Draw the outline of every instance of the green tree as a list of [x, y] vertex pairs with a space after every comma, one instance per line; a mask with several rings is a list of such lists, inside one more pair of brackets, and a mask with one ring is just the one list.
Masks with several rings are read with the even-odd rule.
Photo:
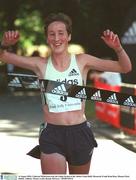
[[91, 0], [68, 0], [70, 1], [62, 0], [11, 0], [13, 1], [5, 0], [0, 0], [0, 21], [1, 23], [0, 30], [1, 28], [0, 35], [6, 30], [17, 29], [21, 32], [21, 40], [18, 46], [25, 54], [25, 49], [34, 44], [43, 44], [46, 42], [44, 36], [43, 27], [44, 19], [49, 13], [54, 12], [62, 12], [66, 13], [72, 17], [73, 23], [73, 29], [72, 42], [78, 43], [84, 46], [87, 52], [89, 52], [94, 55], [100, 56], [104, 56], [106, 55], [110, 56], [112, 52], [106, 47], [100, 38], [101, 34], [104, 30], [108, 28], [120, 34], [122, 26], [123, 26], [124, 20], [130, 7], [132, 7], [135, 2], [135, 0]]

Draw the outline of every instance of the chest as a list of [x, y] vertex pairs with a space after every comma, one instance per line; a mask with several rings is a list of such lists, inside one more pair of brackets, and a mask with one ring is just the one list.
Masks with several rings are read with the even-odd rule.
[[80, 70], [77, 65], [78, 64], [72, 63], [74, 64], [70, 65], [68, 69], [62, 72], [59, 71], [54, 68], [51, 63], [49, 63], [46, 68], [45, 77], [45, 79], [52, 80], [64, 83], [66, 83], [74, 85], [79, 85], [77, 84], [81, 85], [82, 83], [82, 76]]

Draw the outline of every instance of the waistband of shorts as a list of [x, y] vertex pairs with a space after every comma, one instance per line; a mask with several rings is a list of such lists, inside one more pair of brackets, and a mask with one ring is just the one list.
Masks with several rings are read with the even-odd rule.
[[49, 128], [62, 129], [74, 129], [81, 128], [87, 126], [87, 121], [84, 122], [79, 124], [71, 125], [56, 125], [48, 123], [47, 123], [46, 127], [48, 128], [49, 126]]

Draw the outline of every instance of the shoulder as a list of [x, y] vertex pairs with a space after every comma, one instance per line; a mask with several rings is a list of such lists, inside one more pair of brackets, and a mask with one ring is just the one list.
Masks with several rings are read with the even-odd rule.
[[100, 70], [101, 64], [102, 66], [100, 59], [101, 61], [101, 59], [92, 55], [88, 54], [78, 54], [77, 57], [78, 65], [79, 63], [80, 67], [81, 67], [85, 70], [88, 71], [91, 69]]
[[46, 64], [48, 62], [48, 58], [46, 57], [39, 57], [39, 61], [42, 63]]
[[[43, 78], [46, 67], [47, 66], [48, 58], [40, 57], [37, 58], [36, 67], [37, 66], [36, 70], [36, 74], [37, 74], [39, 78]], [[33, 57], [35, 58], [37, 57]], [[36, 59], [35, 59], [35, 60], [36, 60]]]
[[95, 57], [89, 54], [81, 53], [82, 54], [77, 54], [76, 57], [79, 61], [82, 60], [90, 60], [94, 58]]
[[89, 54], [81, 53], [82, 54], [78, 54], [77, 53], [76, 58], [78, 62], [79, 63], [83, 65], [87, 65], [89, 61], [90, 63], [91, 59], [92, 61], [96, 58], [95, 57]]
[[33, 57], [33, 59], [31, 59], [37, 63], [35, 64], [42, 66], [44, 63], [44, 65], [47, 64], [48, 60], [48, 58], [46, 57]]

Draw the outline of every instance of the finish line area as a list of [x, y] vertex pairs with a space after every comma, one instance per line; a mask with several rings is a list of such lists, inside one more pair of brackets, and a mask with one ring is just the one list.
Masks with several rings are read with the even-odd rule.
[[[41, 111], [41, 104], [39, 96], [24, 97], [20, 96], [16, 96], [12, 97], [5, 95], [0, 97], [1, 99], [0, 107], [1, 111], [1, 118], [0, 116], [1, 124], [0, 137], [0, 141], [2, 145], [0, 151], [0, 173], [9, 173], [19, 175], [37, 175], [41, 176], [40, 161], [31, 157], [27, 156], [26, 153], [38, 143], [38, 133], [40, 122], [38, 121], [43, 119]], [[135, 179], [136, 177], [135, 166], [136, 168], [136, 154], [133, 152], [119, 145], [113, 141], [106, 138], [100, 134], [96, 138], [98, 144], [98, 148], [95, 148], [92, 160], [92, 163], [89, 175], [95, 177], [100, 176], [104, 178], [103, 176], [111, 176], [121, 179], [121, 176], [123, 177], [122, 179], [131, 179], [129, 178]], [[26, 116], [24, 117], [20, 114], [24, 114], [25, 112]], [[111, 132], [109, 129], [109, 135]], [[8, 106], [9, 110], [7, 111]]]
[[28, 89], [40, 89], [42, 93], [48, 93], [62, 96], [59, 98], [63, 101], [66, 101], [67, 97], [79, 98], [80, 99], [96, 101], [108, 103], [118, 105], [120, 105], [132, 107], [136, 108], [136, 96], [132, 94], [106, 90], [107, 89], [98, 89], [94, 87], [83, 86], [72, 84], [61, 82], [49, 80], [41, 79], [38, 80], [37, 76], [27, 74], [23, 74], [9, 73], [8, 76], [8, 86], [17, 88]]
[[111, 86], [98, 81], [95, 82], [94, 87], [86, 86], [82, 86], [70, 84], [67, 83], [62, 81], [62, 82], [46, 80], [40, 79], [39, 81], [37, 77], [38, 76], [27, 74], [8, 73], [8, 86], [16, 89], [20, 89], [23, 91], [30, 90], [34, 91], [36, 90], [41, 91], [42, 99], [42, 101], [46, 102], [45, 92], [60, 96], [60, 100], [62, 101], [66, 101], [68, 97], [78, 98], [82, 100], [87, 100], [94, 101], [95, 103], [96, 117], [102, 121], [103, 121], [109, 124], [130, 134], [136, 135], [136, 87], [135, 85], [125, 84], [121, 86]]
[[[41, 175], [40, 164], [39, 160], [26, 155], [27, 152], [35, 146], [38, 142], [39, 128], [40, 120], [42, 120], [42, 113], [40, 113], [40, 97], [38, 96], [23, 96], [8, 96], [6, 95], [1, 97], [1, 101], [0, 106], [1, 111], [0, 122], [1, 120], [0, 141], [1, 145], [0, 152], [0, 173], [5, 173], [20, 175]], [[133, 152], [119, 145], [113, 141], [98, 133], [97, 132], [97, 129], [92, 130], [97, 133], [96, 139], [98, 143], [98, 148], [94, 148], [94, 153], [92, 159], [92, 163], [89, 175], [100, 176], [125, 176], [136, 177], [136, 173], [135, 169], [136, 165], [136, 154]], [[19, 114], [23, 114], [24, 112], [27, 113], [25, 117]], [[9, 111], [7, 111], [7, 107], [11, 107]], [[111, 131], [109, 128], [109, 135]], [[18, 106], [19, 102], [21, 104]]]
[[[119, 145], [112, 141], [107, 139], [98, 139], [97, 137], [98, 146], [99, 147], [94, 150], [94, 152], [92, 160], [92, 164], [89, 175], [102, 176], [117, 176], [127, 177], [126, 179], [130, 177], [136, 177], [135, 166], [136, 168], [136, 157], [135, 153], [128, 150]], [[10, 136], [0, 133], [0, 140], [3, 145], [0, 150], [0, 173], [6, 174], [6, 173], [18, 175], [41, 175], [40, 165], [40, 161], [34, 158], [32, 158], [26, 155], [26, 152], [37, 143], [37, 138], [15, 137]], [[10, 154], [9, 151], [9, 145], [10, 147]]]

